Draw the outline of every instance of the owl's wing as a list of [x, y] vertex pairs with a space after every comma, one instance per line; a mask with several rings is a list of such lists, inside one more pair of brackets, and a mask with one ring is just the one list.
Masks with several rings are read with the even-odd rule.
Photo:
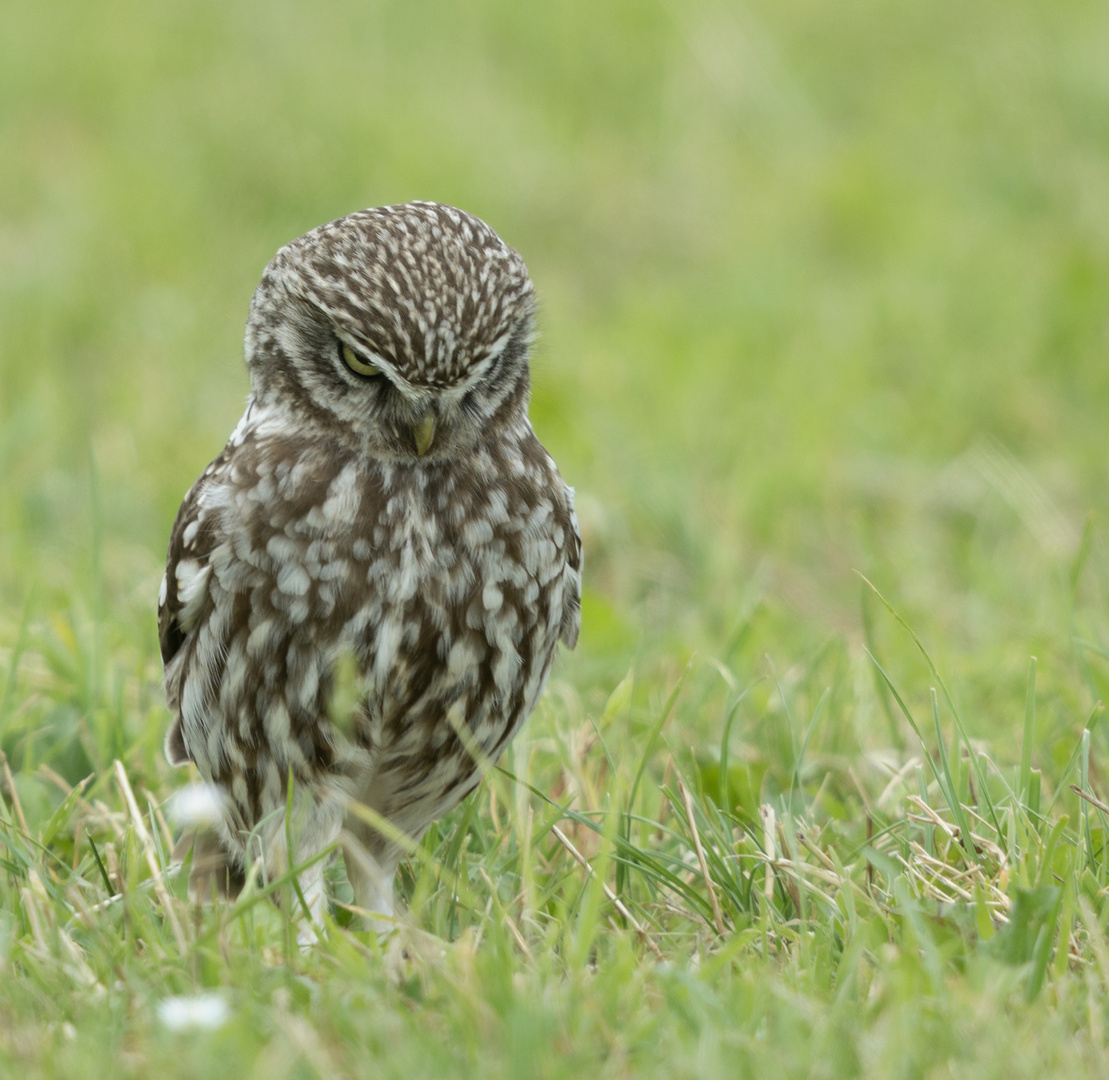
[[182, 732], [178, 679], [173, 677], [171, 667], [182, 651], [190, 633], [200, 620], [210, 602], [209, 585], [211, 574], [210, 557], [223, 538], [218, 534], [220, 516], [204, 506], [203, 496], [216, 474], [225, 467], [230, 447], [214, 460], [187, 493], [178, 511], [170, 536], [166, 569], [159, 591], [158, 616], [159, 643], [166, 676], [167, 703], [175, 715], [165, 741], [166, 757], [172, 765], [182, 765], [191, 760]]
[[563, 611], [561, 626], [561, 639], [571, 651], [576, 645], [579, 636], [581, 616], [580, 609], [582, 569], [582, 547], [577, 518], [574, 506], [574, 490], [568, 487], [569, 509], [569, 518], [566, 530], [566, 567], [564, 571], [565, 588]]

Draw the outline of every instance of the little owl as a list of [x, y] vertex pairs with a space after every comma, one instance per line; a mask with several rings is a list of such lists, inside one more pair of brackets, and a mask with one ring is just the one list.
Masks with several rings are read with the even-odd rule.
[[[473, 789], [537, 704], [561, 638], [572, 649], [578, 637], [581, 555], [572, 494], [533, 432], [527, 412], [535, 294], [524, 263], [486, 224], [465, 212], [428, 201], [357, 212], [313, 230], [277, 251], [253, 296], [244, 340], [252, 394], [226, 446], [187, 492], [173, 526], [157, 611], [167, 699], [175, 717], [165, 742], [171, 764], [193, 763], [220, 799], [219, 833], [195, 847], [191, 891], [235, 889], [258, 856], [270, 878], [340, 842], [358, 906], [388, 918], [393, 915], [393, 877], [405, 846]], [[323, 860], [318, 859], [298, 877], [314, 925], [324, 907]]]

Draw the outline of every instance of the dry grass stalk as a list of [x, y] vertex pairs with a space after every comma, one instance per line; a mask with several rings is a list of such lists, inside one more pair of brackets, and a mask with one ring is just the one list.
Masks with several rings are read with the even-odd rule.
[[5, 781], [20, 828], [25, 835], [29, 835], [29, 830], [5, 753], [0, 749], [0, 764], [2, 768]]
[[[648, 934], [646, 930], [609, 886], [602, 880], [601, 884], [606, 896], [618, 912], [635, 931], [640, 938], [647, 944], [659, 959], [663, 959], [661, 951]], [[585, 870], [588, 876], [595, 876], [595, 871], [589, 863], [557, 825], [552, 825], [551, 831], [570, 854]]]
[[683, 781], [679, 775], [678, 782], [693, 840], [698, 861], [711, 904], [715, 927], [722, 936], [727, 933], [715, 887], [708, 869], [707, 861], [696, 824], [691, 797]]
[[[504, 909], [503, 914], [505, 922], [523, 954], [530, 962], [534, 962], [534, 956], [524, 936], [509, 912]], [[489, 876], [484, 867], [479, 867], [479, 873], [490, 892], [492, 898], [496, 893], [495, 884]]]
[[1087, 792], [1076, 784], [1069, 785], [1071, 791], [1103, 813], [1109, 814], [1109, 805]]
[[162, 873], [158, 863], [154, 846], [138, 807], [122, 762], [117, 759], [114, 764], [116, 777], [128, 807], [134, 829], [139, 838], [152, 878], [154, 890], [162, 905], [178, 946], [183, 953], [186, 949], [186, 940], [177, 919], [172, 900], [166, 887]]
[[764, 894], [767, 901], [772, 901], [774, 893], [774, 864], [776, 860], [775, 828], [776, 824], [774, 808], [769, 804], [763, 804], [759, 809], [759, 815], [763, 826], [764, 838], [765, 867]]

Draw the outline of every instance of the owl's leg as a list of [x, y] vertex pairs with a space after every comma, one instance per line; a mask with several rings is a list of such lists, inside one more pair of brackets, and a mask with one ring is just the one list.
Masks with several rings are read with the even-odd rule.
[[[314, 860], [297, 875], [298, 893], [291, 898], [291, 909], [299, 923], [298, 942], [303, 948], [318, 940], [326, 900], [324, 880], [325, 859], [316, 857], [338, 839], [342, 823], [342, 801], [337, 795], [322, 795], [301, 789], [294, 790], [292, 814], [287, 822], [286, 814], [279, 811], [271, 815], [262, 831], [261, 839], [268, 876], [272, 879], [285, 874], [291, 865], [296, 866]], [[288, 840], [291, 836], [293, 846], [292, 859], [288, 856]]]
[[355, 905], [374, 914], [367, 918], [367, 926], [379, 935], [390, 933], [396, 928], [393, 885], [400, 852], [395, 846], [384, 842], [378, 833], [358, 819], [349, 815], [341, 839], [347, 873], [354, 893]]
[[[307, 913], [298, 919], [297, 942], [301, 950], [308, 949], [319, 940], [325, 900], [322, 863], [317, 863], [297, 877], [301, 893], [307, 906]], [[299, 907], [300, 901], [299, 896], [296, 902]]]
[[380, 935], [391, 933], [397, 926], [393, 887], [396, 869], [403, 855], [402, 849], [392, 840], [383, 835], [366, 819], [380, 816], [391, 821], [393, 817], [392, 796], [395, 786], [394, 778], [378, 762], [362, 762], [362, 767], [351, 771], [351, 792], [341, 840], [348, 878], [353, 889], [355, 904], [369, 914], [364, 917], [366, 926]]

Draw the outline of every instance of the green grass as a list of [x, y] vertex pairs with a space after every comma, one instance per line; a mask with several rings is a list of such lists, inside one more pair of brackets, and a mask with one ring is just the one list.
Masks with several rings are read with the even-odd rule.
[[[0, 769], [0, 1073], [27, 1076], [927, 1077], [1103, 1076], [1109, 1054], [1109, 731], [1100, 702], [1109, 700], [1109, 63], [1109, 9], [1091, 0], [817, 4], [811, 0], [582, 3], [199, 3], [59, 2], [0, 10], [0, 743], [11, 775]], [[166, 722], [152, 607], [176, 503], [237, 420], [247, 385], [239, 358], [247, 303], [262, 266], [283, 241], [354, 208], [419, 197], [452, 201], [483, 216], [527, 258], [542, 300], [532, 419], [578, 494], [588, 562], [583, 631], [527, 729], [475, 796], [430, 832], [403, 871], [404, 927], [386, 945], [339, 925], [310, 953], [299, 953], [283, 914], [254, 891], [233, 907], [190, 908], [161, 807], [184, 780], [160, 756]], [[226, 1006], [221, 1026], [175, 1031], [159, 1018], [166, 999], [209, 994]]]

